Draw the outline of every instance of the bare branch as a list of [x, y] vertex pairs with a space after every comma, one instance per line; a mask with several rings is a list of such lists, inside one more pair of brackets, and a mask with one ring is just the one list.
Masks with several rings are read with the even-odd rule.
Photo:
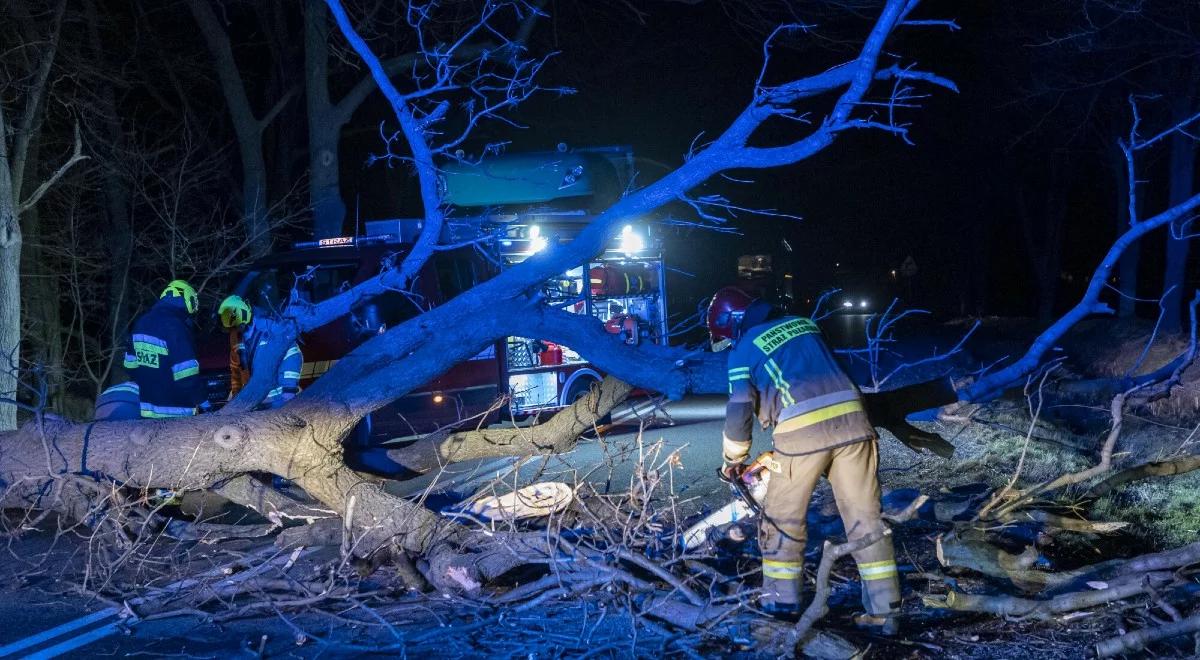
[[18, 214], [22, 214], [35, 206], [45, 193], [50, 189], [76, 164], [90, 158], [82, 153], [82, 143], [78, 122], [74, 129], [74, 147], [71, 155], [51, 176], [41, 183], [28, 199], [18, 205]]

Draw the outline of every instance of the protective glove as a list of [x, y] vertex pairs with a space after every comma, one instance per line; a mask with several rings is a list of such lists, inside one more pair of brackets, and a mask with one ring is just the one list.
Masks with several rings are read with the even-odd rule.
[[743, 462], [732, 463], [725, 461], [719, 471], [720, 478], [726, 481], [733, 482], [741, 478], [743, 473], [748, 466]]
[[747, 440], [743, 441], [735, 440], [723, 435], [723, 445], [722, 454], [723, 462], [720, 472], [721, 478], [730, 481], [737, 479], [746, 468], [745, 462], [749, 457], [751, 442]]

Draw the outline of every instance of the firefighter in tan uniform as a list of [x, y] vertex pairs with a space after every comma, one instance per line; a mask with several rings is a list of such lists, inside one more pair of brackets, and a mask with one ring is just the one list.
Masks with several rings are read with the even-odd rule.
[[[812, 493], [823, 475], [829, 480], [850, 541], [876, 531], [882, 527], [876, 434], [865, 413], [861, 393], [837, 363], [814, 322], [804, 318], [778, 315], [772, 306], [730, 286], [716, 293], [708, 311], [708, 323], [714, 342], [732, 342], [728, 360], [730, 394], [723, 438], [724, 476], [735, 478], [749, 454], [753, 421], [756, 416], [763, 428], [773, 428], [774, 459], [760, 523], [760, 543], [763, 560], [764, 610], [787, 619], [800, 611], [806, 538], [806, 515]], [[856, 621], [890, 635], [896, 632], [900, 598], [898, 575], [890, 535], [854, 554], [862, 581], [862, 600], [867, 613]]]

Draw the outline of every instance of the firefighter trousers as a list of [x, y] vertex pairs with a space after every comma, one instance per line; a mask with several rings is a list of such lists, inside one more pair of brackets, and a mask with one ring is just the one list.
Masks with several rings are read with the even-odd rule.
[[[849, 540], [854, 540], [881, 528], [881, 492], [877, 476], [878, 451], [876, 441], [872, 439], [807, 455], [785, 456], [776, 453], [763, 506], [764, 515], [760, 525], [760, 544], [763, 560], [764, 601], [782, 605], [799, 605], [803, 583], [803, 563], [807, 536], [806, 516], [812, 494], [822, 476], [829, 480]], [[873, 615], [886, 615], [900, 608], [900, 588], [891, 535], [853, 554], [862, 580], [862, 601], [867, 612]]]

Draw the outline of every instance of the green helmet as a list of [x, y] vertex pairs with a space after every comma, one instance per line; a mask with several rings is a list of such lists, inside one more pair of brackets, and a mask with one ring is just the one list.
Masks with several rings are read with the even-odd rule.
[[224, 299], [221, 303], [218, 311], [223, 327], [228, 328], [232, 328], [241, 325], [249, 325], [252, 319], [252, 309], [244, 299], [236, 295], [231, 295]]
[[179, 297], [183, 299], [186, 309], [189, 314], [194, 314], [198, 308], [198, 296], [194, 288], [187, 281], [177, 279], [171, 281], [161, 293], [160, 298], [175, 297]]

